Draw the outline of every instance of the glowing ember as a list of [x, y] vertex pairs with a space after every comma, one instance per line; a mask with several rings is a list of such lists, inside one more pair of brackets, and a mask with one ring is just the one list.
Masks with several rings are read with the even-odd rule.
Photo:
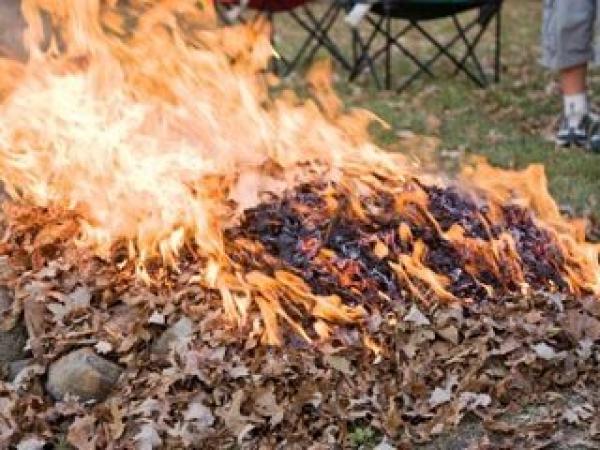
[[[218, 30], [211, 2], [165, 0], [159, 2], [131, 1], [126, 9], [113, 0], [25, 1], [22, 8], [30, 26], [26, 34], [31, 56], [26, 66], [5, 62], [12, 76], [0, 80], [0, 175], [15, 202], [72, 213], [80, 226], [49, 226], [47, 218], [19, 212], [19, 221], [45, 222], [49, 231], [69, 236], [107, 260], [124, 247], [141, 278], [153, 283], [148, 267], [157, 259], [174, 270], [186, 245], [205, 267], [196, 281], [220, 293], [227, 318], [242, 325], [251, 311], [259, 310], [266, 343], [281, 343], [280, 324], [284, 322], [307, 340], [328, 339], [331, 323], [357, 324], [369, 309], [413, 297], [423, 301], [470, 301], [530, 288], [600, 293], [599, 247], [585, 242], [582, 224], [563, 219], [548, 193], [542, 167], [516, 173], [500, 171], [483, 164], [465, 169], [461, 191], [423, 174], [400, 156], [381, 151], [367, 139], [366, 126], [375, 118], [366, 111], [345, 112], [330, 87], [327, 63], [314, 68], [309, 75], [315, 99], [303, 102], [289, 91], [276, 95], [269, 89], [275, 81], [263, 71], [272, 54], [263, 23]], [[44, 35], [38, 9], [50, 12], [56, 32], [46, 52], [39, 49]]]

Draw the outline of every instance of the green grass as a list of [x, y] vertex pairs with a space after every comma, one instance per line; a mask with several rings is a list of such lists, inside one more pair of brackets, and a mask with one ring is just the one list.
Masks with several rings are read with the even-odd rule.
[[[478, 89], [463, 76], [451, 77], [451, 68], [446, 64], [440, 63], [435, 71], [441, 76], [435, 79], [422, 78], [403, 93], [378, 91], [364, 79], [350, 86], [340, 72], [338, 90], [348, 105], [362, 107], [372, 110], [391, 125], [391, 130], [374, 129], [374, 137], [383, 147], [398, 150], [399, 130], [410, 130], [416, 133], [437, 136], [441, 142], [435, 159], [441, 171], [455, 171], [464, 159], [474, 154], [486, 156], [493, 165], [516, 169], [535, 163], [543, 163], [549, 178], [550, 191], [560, 204], [579, 214], [600, 216], [600, 155], [593, 155], [580, 150], [558, 150], [551, 141], [554, 123], [560, 111], [560, 98], [553, 75], [539, 66], [539, 36], [541, 24], [541, 2], [532, 0], [507, 0], [503, 14], [503, 70], [501, 83], [484, 90]], [[282, 26], [279, 41], [282, 52], [288, 51], [303, 36], [294, 26]], [[333, 36], [341, 47], [347, 50], [349, 45], [349, 33], [338, 25]], [[490, 34], [483, 40], [481, 49], [485, 62], [490, 63], [492, 39]], [[407, 40], [409, 47], [421, 49], [423, 55], [431, 50], [416, 36], [409, 36]], [[396, 55], [394, 69], [399, 80], [406, 72], [406, 60]], [[449, 32], [449, 22], [441, 22], [428, 25], [438, 36]], [[600, 93], [600, 78], [591, 75], [592, 103]], [[431, 127], [432, 119], [436, 127]]]
[[[516, 93], [498, 86], [485, 93], [485, 106], [480, 106], [478, 98], [473, 98], [472, 87], [460, 79], [435, 83], [437, 89], [420, 102], [419, 107], [408, 102], [402, 107], [394, 107], [387, 96], [375, 93], [371, 94], [369, 99], [351, 103], [371, 109], [385, 119], [392, 127], [391, 131], [377, 130], [373, 133], [382, 146], [391, 146], [397, 138], [396, 131], [409, 129], [417, 133], [428, 134], [427, 117], [433, 116], [439, 119], [441, 124], [437, 133], [441, 140], [440, 150], [453, 155], [466, 156], [470, 154], [484, 155], [493, 164], [508, 168], [519, 169], [533, 163], [544, 163], [550, 182], [550, 190], [561, 204], [571, 206], [579, 213], [598, 212], [600, 197], [600, 156], [590, 154], [580, 150], [559, 150], [542, 135], [543, 131], [522, 131], [528, 117], [541, 117], [540, 105], [523, 102]], [[486, 106], [500, 106], [504, 103], [528, 111], [515, 117], [495, 118], [496, 112], [486, 111]], [[457, 165], [440, 155], [438, 163], [447, 170], [455, 169]], [[514, 103], [505, 99], [511, 96], [515, 98]], [[549, 114], [548, 124], [554, 119]], [[552, 110], [550, 106], [542, 111]]]
[[356, 449], [372, 449], [378, 444], [381, 439], [381, 433], [371, 427], [367, 426], [357, 426], [352, 429], [348, 436], [348, 438], [351, 448]]

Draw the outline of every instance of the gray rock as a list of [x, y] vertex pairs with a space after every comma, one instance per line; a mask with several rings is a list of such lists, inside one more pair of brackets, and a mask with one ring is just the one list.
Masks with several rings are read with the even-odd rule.
[[78, 397], [82, 401], [94, 400], [101, 401], [108, 395], [120, 376], [122, 370], [118, 365], [99, 356], [90, 348], [83, 348], [65, 355], [50, 365], [46, 387], [50, 394], [57, 400], [61, 400], [68, 394]]
[[179, 345], [185, 344], [190, 339], [193, 332], [193, 323], [188, 317], [183, 317], [162, 333], [162, 334], [157, 340], [152, 347], [152, 352], [159, 355], [167, 355], [171, 349]]
[[[10, 330], [0, 330], [0, 364], [7, 363], [25, 358], [26, 353], [25, 348], [28, 336], [26, 328], [22, 321], [18, 321]], [[12, 300], [9, 290], [5, 286], [0, 286], [0, 314], [11, 308]]]

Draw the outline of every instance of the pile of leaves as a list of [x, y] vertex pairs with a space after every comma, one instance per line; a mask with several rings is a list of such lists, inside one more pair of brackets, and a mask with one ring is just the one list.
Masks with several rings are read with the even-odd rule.
[[[381, 314], [373, 307], [365, 327], [382, 351], [367, 350], [358, 329], [338, 328], [330, 343], [314, 349], [299, 341], [278, 349], [262, 346], [252, 328], [240, 331], [223, 321], [218, 296], [193, 282], [201, 263], [193, 258], [183, 259], [181, 273], [169, 273], [167, 281], [151, 287], [135, 282], [132, 266], [102, 262], [70, 242], [75, 220], [46, 210], [13, 209], [0, 265], [3, 282], [14, 295], [12, 308], [5, 312], [4, 322], [24, 320], [29, 334], [30, 361], [13, 380], [0, 383], [0, 447], [28, 448], [235, 448], [411, 448], [484, 447], [488, 448], [543, 447], [551, 444], [595, 448], [600, 444], [599, 396], [600, 328], [600, 302], [594, 298], [572, 299], [561, 293], [513, 297], [453, 306], [420, 306], [404, 301], [394, 302]], [[45, 389], [48, 366], [62, 354], [86, 346], [123, 368], [121, 378], [104, 401], [83, 403], [69, 397], [55, 402]], [[341, 226], [328, 242], [342, 242], [345, 228]], [[358, 243], [345, 251], [365, 251]], [[293, 251], [286, 261], [294, 261]]]

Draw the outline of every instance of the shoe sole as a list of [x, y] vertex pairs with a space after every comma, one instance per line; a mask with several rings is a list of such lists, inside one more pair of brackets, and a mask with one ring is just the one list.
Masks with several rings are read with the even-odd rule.
[[588, 143], [588, 139], [584, 138], [579, 139], [575, 137], [570, 137], [566, 139], [555, 138], [555, 143], [557, 147], [564, 148], [576, 147], [579, 148], [587, 148], [592, 147], [597, 150], [593, 151], [600, 151], [600, 142], [590, 145]]

